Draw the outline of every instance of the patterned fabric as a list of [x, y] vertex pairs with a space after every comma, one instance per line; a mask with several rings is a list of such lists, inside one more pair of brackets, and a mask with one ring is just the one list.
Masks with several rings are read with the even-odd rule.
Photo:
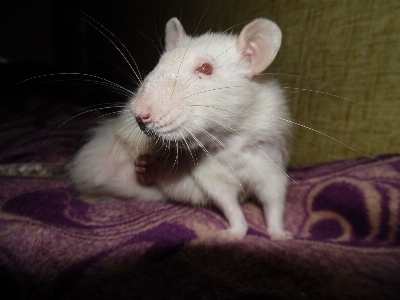
[[[250, 229], [243, 241], [225, 244], [213, 238], [215, 231], [226, 228], [227, 222], [217, 210], [210, 208], [196, 208], [169, 203], [112, 202], [92, 204], [80, 200], [67, 179], [54, 179], [0, 178], [0, 293], [14, 299], [185, 299], [189, 298], [220, 299], [262, 298], [285, 299], [397, 299], [400, 289], [400, 155], [384, 155], [377, 159], [363, 158], [291, 170], [291, 183], [289, 189], [285, 227], [295, 235], [291, 241], [271, 241], [266, 232], [261, 208], [253, 202], [246, 202], [243, 207]], [[81, 127], [87, 123], [87, 118], [73, 119], [57, 129], [54, 125], [78, 109], [69, 105], [45, 106], [37, 105], [26, 111], [18, 111], [20, 116], [17, 122], [10, 111], [5, 114], [10, 118], [1, 128], [0, 163], [29, 162], [67, 163], [85, 134]]]

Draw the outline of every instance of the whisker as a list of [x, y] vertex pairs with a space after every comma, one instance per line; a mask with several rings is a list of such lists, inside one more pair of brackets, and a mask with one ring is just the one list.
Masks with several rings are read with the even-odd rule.
[[[86, 126], [92, 122], [96, 121], [98, 119], [106, 117], [110, 115], [117, 114], [121, 113], [119, 112], [112, 112], [110, 113], [104, 114], [93, 119], [87, 122], [83, 125], [80, 127], [80, 131], [81, 130]], [[83, 142], [90, 134], [91, 133], [87, 133], [72, 149], [70, 152], [71, 153], [73, 153], [77, 146]]]
[[93, 24], [86, 19], [78, 15], [75, 15], [90, 25], [94, 28], [106, 38], [109, 40], [122, 56], [129, 66], [140, 83], [142, 83], [142, 77], [136, 62], [133, 58], [131, 54], [124, 44], [110, 31], [97, 21], [87, 14], [82, 11], [78, 9], [80, 12], [93, 21], [106, 31], [109, 34], [118, 41], [123, 48], [129, 55], [135, 66], [137, 70], [137, 72], [136, 72], [127, 58], [116, 44], [112, 41], [110, 37], [106, 35], [106, 34]]
[[135, 27], [134, 29], [146, 39], [156, 50], [161, 57], [162, 54], [158, 48], [156, 44], [152, 39], [148, 37], [143, 33], [137, 29]]
[[[302, 124], [289, 120], [281, 118], [283, 120], [293, 124], [310, 130], [333, 140], [338, 143], [355, 152], [363, 155], [364, 156], [372, 158], [377, 159], [377, 158], [364, 153], [353, 148], [337, 139], [322, 132]], [[326, 95], [335, 97], [355, 103], [362, 105], [362, 104], [350, 99], [333, 94], [315, 90], [303, 89], [302, 90], [313, 92], [318, 92]], [[216, 109], [222, 109], [217, 106], [213, 105], [215, 106], [209, 106], [207, 107], [212, 107]], [[234, 113], [227, 111], [229, 110], [224, 110], [224, 111], [235, 115]], [[199, 105], [191, 104], [191, 106], [201, 106], [203, 105]], [[247, 112], [249, 110], [242, 110], [243, 112]], [[266, 113], [262, 113], [260, 114], [267, 115], [267, 113]], [[275, 116], [274, 116], [274, 118], [279, 118]], [[296, 89], [298, 88], [294, 88], [292, 89]], [[291, 87], [286, 87], [289, 88]]]
[[199, 21], [193, 34], [192, 33], [192, 37], [196, 35], [198, 29], [206, 13], [207, 12], [212, 1], [213, 0], [210, 0], [207, 5], [207, 6], [202, 15]]
[[100, 59], [108, 63], [117, 69], [125, 75], [134, 83], [138, 86], [140, 85], [140, 81], [139, 83], [136, 78], [130, 73], [125, 70], [122, 69], [112, 62], [108, 60], [103, 57], [97, 56]]
[[[205, 132], [207, 136], [209, 136], [216, 146], [218, 149], [222, 149], [216, 145], [218, 144], [215, 143], [216, 142], [221, 145], [224, 149], [229, 150], [230, 153], [231, 151], [231, 154], [235, 154], [233, 152], [226, 148], [224, 144], [216, 137], [212, 134], [206, 130], [202, 128], [199, 128], [204, 132]], [[245, 166], [246, 166], [240, 159], [239, 161], [239, 157], [235, 156], [235, 159], [242, 165], [249, 177], [250, 177], [250, 174]]]
[[189, 152], [192, 159], [194, 165], [196, 165], [193, 155], [189, 146], [185, 138], [180, 130], [178, 130], [182, 138], [182, 139], [184, 142], [188, 151]]
[[105, 107], [93, 109], [87, 110], [83, 112], [76, 114], [69, 118], [65, 121], [63, 122], [54, 129], [47, 138], [45, 142], [46, 144], [48, 140], [54, 133], [56, 131], [65, 124], [75, 118], [90, 112], [98, 111], [98, 110], [114, 108], [115, 107], [109, 106], [111, 107]]
[[[133, 95], [130, 95], [125, 92], [114, 88], [107, 85], [101, 84], [97, 84], [101, 86], [95, 87], [82, 89], [81, 88], [80, 93], [84, 93], [90, 91], [99, 90], [106, 91], [112, 93], [116, 95], [122, 96], [125, 98], [129, 98]], [[75, 83], [74, 85], [83, 84], [81, 83]], [[61, 80], [64, 81], [72, 81], [70, 80]], [[55, 82], [54, 80], [53, 82]]]
[[273, 116], [274, 118], [288, 122], [301, 127], [305, 128], [322, 135], [344, 146], [351, 150], [363, 155], [364, 156], [375, 159], [376, 160], [380, 160], [379, 158], [371, 156], [365, 153], [359, 151], [353, 148], [337, 139], [329, 135], [317, 130], [299, 123], [286, 119], [279, 117]]
[[[220, 174], [224, 177], [225, 183], [227, 183], [228, 188], [229, 187], [231, 186], [226, 182], [229, 182], [228, 181], [224, 173], [220, 167], [219, 163], [213, 158], [211, 154], [208, 150], [204, 145], [204, 144], [200, 142], [200, 141], [189, 129], [185, 129], [192, 137], [198, 144], [203, 151], [211, 161], [216, 162], [216, 165], [219, 170]], [[233, 197], [237, 197], [236, 196], [230, 187], [231, 194], [232, 192]], [[235, 175], [236, 177], [236, 174]], [[240, 184], [240, 181], [239, 182]]]
[[175, 168], [175, 174], [177, 170], [177, 168], [179, 155], [179, 151], [178, 142], [179, 141], [175, 140], [176, 148], [175, 146], [176, 150], [176, 154], [173, 165], [171, 166], [170, 170], [166, 176], [168, 177], [170, 173], [171, 173], [174, 168]]
[[193, 38], [196, 34], [200, 24], [204, 17], [212, 1], [213, 0], [210, 0], [208, 3], [206, 8], [201, 17], [193, 34], [192, 35], [192, 39], [190, 39], [190, 40], [187, 47], [186, 48], [184, 54], [180, 63], [178, 69], [174, 82], [174, 84], [172, 92], [170, 98], [171, 100], [174, 93], [181, 68], [184, 60], [186, 56], [188, 50], [193, 40]]
[[[106, 83], [110, 84], [112, 86], [117, 87], [121, 90], [125, 91], [129, 94], [133, 95], [135, 94], [131, 91], [121, 86], [116, 83], [101, 77], [89, 74], [76, 72], [72, 72], [66, 73], [61, 72], [59, 73], [54, 73], [36, 76], [28, 78], [17, 83], [17, 85], [19, 85], [29, 81], [48, 77], [62, 75], [60, 76], [70, 75], [74, 75], [85, 76], [93, 78], [102, 80]], [[69, 79], [72, 80], [79, 80], [77, 79]]]
[[188, 96], [182, 98], [182, 100], [185, 99], [189, 98], [193, 96], [201, 94], [210, 92], [218, 90], [234, 88], [235, 87], [240, 88], [244, 86], [226, 86], [228, 87], [223, 87], [211, 89], [200, 92], [195, 93]]
[[111, 115], [115, 115], [121, 113], [118, 111], [116, 112], [111, 112], [109, 113], [103, 114], [100, 116], [94, 118], [87, 122], [83, 125], [81, 126], [80, 130], [81, 130], [88, 125], [93, 122], [101, 118], [103, 118]]
[[[236, 41], [236, 43], [230, 47], [229, 47], [219, 54], [212, 60], [211, 61], [215, 60], [222, 55], [231, 49], [238, 46], [240, 43], [245, 41], [257, 33], [254, 33], [253, 35], [246, 37], [243, 39], [239, 41]], [[287, 15], [285, 18], [282, 19], [284, 19], [288, 17]], [[238, 26], [236, 25], [232, 27]], [[304, 9], [303, 7], [302, 9]], [[270, 26], [269, 24], [268, 26]]]
[[[118, 164], [118, 161], [122, 152], [123, 148], [123, 142], [126, 142], [120, 137], [118, 137], [117, 142], [115, 146], [113, 152], [113, 156], [115, 153], [115, 151], [117, 147], [120, 142], [121, 141], [122, 141], [119, 153], [118, 152], [117, 162]], [[127, 128], [124, 129], [123, 133], [130, 128], [135, 128], [138, 126], [134, 123], [130, 122], [125, 122], [128, 124]], [[127, 140], [129, 140], [131, 135], [134, 131], [132, 130], [129, 134]], [[114, 170], [114, 175], [116, 172], [117, 164], [116, 163]], [[138, 152], [138, 147], [136, 147], [136, 148]], [[139, 135], [140, 137], [140, 132]], [[131, 147], [133, 146], [132, 144]], [[109, 154], [110, 156], [110, 153]]]
[[244, 21], [230, 27], [221, 32], [223, 34], [227, 33], [230, 30], [236, 27], [241, 25], [246, 24], [253, 20], [254, 19], [251, 19]]
[[[178, 96], [187, 88], [194, 82], [198, 79], [197, 78], [196, 74], [193, 74], [193, 75], [189, 77], [187, 81], [183, 84], [183, 89], [182, 87], [181, 91], [178, 92], [177, 96]], [[194, 80], [187, 85], [186, 85], [192, 78], [196, 78]]]
[[[208, 137], [211, 138], [211, 139], [216, 147], [220, 150], [221, 150], [220, 146], [227, 150], [232, 154], [234, 154], [230, 150], [226, 148], [224, 144], [216, 137], [203, 128], [199, 127], [203, 132], [205, 132]], [[235, 177], [241, 188], [243, 194], [246, 199], [247, 197], [242, 184], [235, 170], [232, 165], [228, 160], [227, 162]], [[250, 179], [250, 174], [247, 169], [246, 166], [237, 156], [233, 155], [237, 161], [241, 164], [244, 169], [249, 177]], [[219, 146], [218, 146], [218, 144], [221, 145]]]
[[306, 91], [311, 92], [318, 93], [334, 97], [345, 100], [351, 102], [361, 105], [362, 105], [361, 103], [338, 95], [326, 92], [315, 90], [303, 88], [299, 88], [286, 86], [281, 87], [285, 89], [290, 89], [302, 91]]
[[276, 162], [269, 157], [266, 153], [262, 151], [256, 146], [252, 143], [246, 139], [244, 137], [241, 133], [231, 127], [224, 124], [220, 122], [210, 118], [200, 116], [196, 116], [193, 112], [191, 112], [193, 116], [200, 118], [206, 119], [215, 123], [225, 128], [226, 128], [233, 133], [234, 133], [241, 136], [246, 142], [257, 150], [270, 161], [274, 164], [274, 166], [278, 168], [281, 172], [285, 174], [285, 176], [292, 180], [293, 180], [288, 174], [288, 173], [279, 166], [278, 166]]
[[161, 37], [158, 32], [157, 28], [156, 15], [155, 17], [154, 3], [151, 1], [153, 15], [154, 29], [155, 29], [158, 42], [159, 43], [161, 48], [161, 52], [164, 52], [165, 50], [163, 45], [161, 41]]
[[272, 75], [275, 76], [275, 75], [282, 76], [286, 76], [293, 77], [310, 80], [313, 81], [321, 82], [327, 84], [327, 85], [331, 85], [331, 84], [321, 81], [321, 80], [310, 77], [303, 76], [295, 74], [280, 73], [272, 72], [262, 72], [264, 73], [255, 74], [254, 76]]

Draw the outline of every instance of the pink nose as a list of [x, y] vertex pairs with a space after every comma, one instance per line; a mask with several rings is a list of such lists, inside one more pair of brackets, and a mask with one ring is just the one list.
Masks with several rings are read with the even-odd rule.
[[144, 113], [141, 113], [137, 114], [135, 118], [136, 118], [137, 123], [148, 124], [151, 122], [151, 114], [148, 112]]

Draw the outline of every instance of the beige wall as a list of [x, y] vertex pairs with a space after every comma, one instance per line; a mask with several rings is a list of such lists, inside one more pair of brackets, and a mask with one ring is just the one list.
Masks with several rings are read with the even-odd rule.
[[[204, 17], [199, 26], [198, 32], [204, 32], [211, 28], [224, 30], [228, 27], [260, 17], [266, 17], [276, 21], [283, 31], [283, 45], [275, 61], [266, 72], [297, 75], [302, 77], [277, 75], [282, 84], [288, 87], [287, 92], [294, 120], [299, 123], [325, 133], [348, 145], [360, 152], [371, 155], [386, 153], [400, 152], [400, 1], [396, 0], [377, 1], [359, 0], [296, 1], [290, 0], [271, 1], [267, 0], [213, 0], [206, 12], [208, 1], [191, 1], [173, 0], [155, 2], [156, 14], [162, 22], [174, 14], [179, 17], [189, 33], [193, 33], [203, 13]], [[313, 131], [298, 127], [295, 132], [295, 140], [293, 148], [293, 163], [302, 165], [359, 156], [361, 154]], [[238, 31], [244, 25], [240, 25], [233, 30]], [[319, 91], [320, 92], [303, 91], [299, 89]]]

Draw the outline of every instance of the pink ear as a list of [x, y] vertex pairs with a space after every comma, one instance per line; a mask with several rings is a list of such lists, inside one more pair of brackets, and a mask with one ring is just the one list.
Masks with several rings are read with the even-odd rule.
[[248, 78], [251, 79], [253, 75], [260, 73], [270, 65], [274, 59], [280, 47], [282, 35], [278, 26], [274, 23], [266, 19], [258, 18], [244, 27], [237, 39], [237, 48], [240, 53], [248, 59], [250, 63], [249, 68]]
[[172, 18], [167, 22], [166, 26], [165, 35], [165, 45], [166, 51], [172, 50], [176, 48], [178, 44], [182, 43], [186, 41], [187, 37], [186, 33], [183, 27], [177, 18]]

